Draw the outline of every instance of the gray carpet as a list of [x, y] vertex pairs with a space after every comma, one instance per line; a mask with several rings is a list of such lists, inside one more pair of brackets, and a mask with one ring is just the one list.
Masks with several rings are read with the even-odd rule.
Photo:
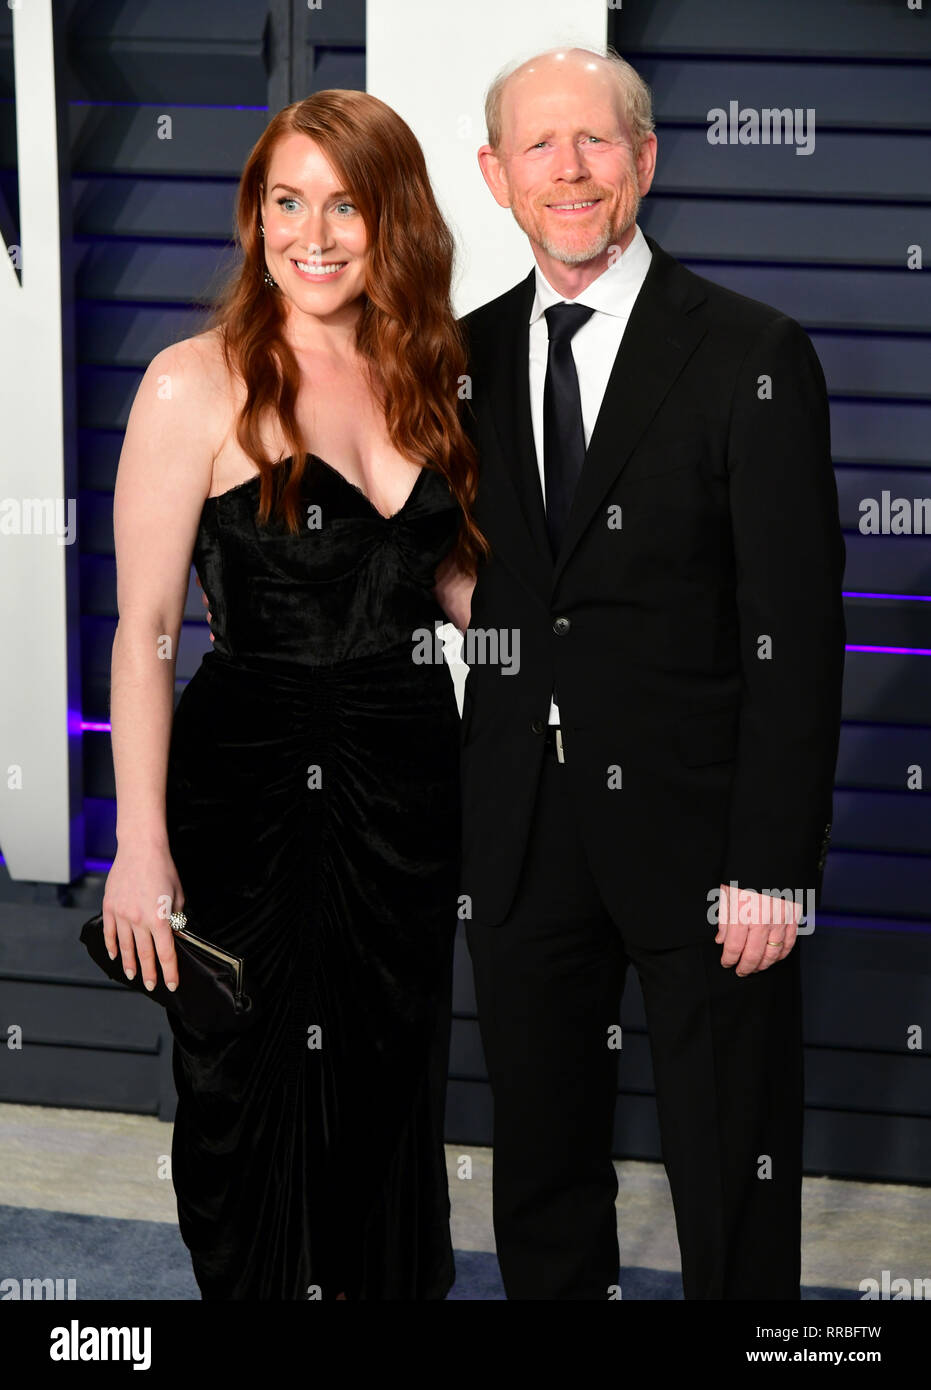
[[[75, 1279], [78, 1300], [198, 1300], [200, 1295], [177, 1226], [164, 1222], [108, 1218], [0, 1205], [0, 1278]], [[457, 1277], [449, 1301], [505, 1300], [495, 1254], [477, 1251], [456, 1251]], [[620, 1282], [625, 1300], [682, 1300], [681, 1278], [675, 1273], [637, 1267], [622, 1269]], [[803, 1299], [856, 1299], [858, 1294], [847, 1289], [807, 1288], [802, 1291]]]

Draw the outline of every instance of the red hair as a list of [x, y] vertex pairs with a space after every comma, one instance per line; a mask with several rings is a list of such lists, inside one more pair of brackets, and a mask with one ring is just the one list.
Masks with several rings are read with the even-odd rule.
[[[236, 240], [245, 254], [241, 265], [221, 291], [207, 326], [219, 329], [226, 364], [246, 385], [246, 399], [237, 421], [237, 441], [261, 473], [259, 517], [264, 522], [273, 513], [295, 532], [299, 529], [300, 481], [305, 470], [307, 449], [294, 414], [301, 373], [281, 330], [285, 319], [285, 297], [265, 283], [264, 245], [260, 235], [261, 199], [276, 142], [291, 132], [300, 132], [318, 144], [363, 218], [369, 239], [363, 308], [357, 324], [357, 349], [371, 367], [370, 380], [383, 407], [389, 436], [398, 453], [441, 472], [464, 513], [453, 552], [461, 568], [474, 574], [478, 557], [491, 549], [470, 515], [478, 480], [477, 457], [459, 414], [460, 387], [466, 375], [467, 353], [449, 301], [455, 243], [434, 199], [421, 146], [407, 124], [386, 104], [365, 92], [335, 89], [318, 92], [277, 112], [250, 153], [241, 176], [236, 205]], [[277, 415], [291, 453], [283, 480], [280, 465], [264, 456], [258, 426], [267, 412]]]

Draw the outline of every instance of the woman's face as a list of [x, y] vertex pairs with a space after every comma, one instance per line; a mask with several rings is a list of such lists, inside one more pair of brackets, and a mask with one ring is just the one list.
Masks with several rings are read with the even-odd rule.
[[270, 273], [297, 310], [327, 318], [338, 314], [360, 297], [364, 289], [368, 237], [363, 219], [318, 145], [307, 136], [295, 131], [281, 138], [274, 148], [261, 204], [266, 263]]

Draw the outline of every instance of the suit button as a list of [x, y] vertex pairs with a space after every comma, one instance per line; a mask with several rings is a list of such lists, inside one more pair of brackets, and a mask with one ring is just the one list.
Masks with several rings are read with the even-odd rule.
[[536, 734], [543, 734], [546, 728], [546, 722], [543, 720], [538, 718], [531, 721], [531, 730]]
[[553, 631], [558, 635], [565, 635], [569, 630], [571, 625], [569, 617], [561, 616], [555, 619], [553, 623]]

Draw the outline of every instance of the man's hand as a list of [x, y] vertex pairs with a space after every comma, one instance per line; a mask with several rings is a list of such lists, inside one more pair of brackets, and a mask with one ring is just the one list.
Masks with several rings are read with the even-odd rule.
[[719, 924], [715, 942], [723, 945], [721, 964], [726, 967], [737, 964], [736, 975], [743, 976], [766, 969], [786, 957], [796, 942], [798, 924], [802, 911], [800, 903], [740, 889], [735, 892], [733, 902], [729, 901], [729, 885], [720, 885]]
[[[208, 624], [209, 625], [212, 619], [212, 615], [209, 609], [209, 599], [202, 589], [202, 600], [207, 610], [206, 616]], [[202, 588], [201, 582], [199, 577], [195, 572], [195, 579], [198, 586]], [[211, 630], [210, 638], [211, 642], [215, 641], [214, 635]]]

